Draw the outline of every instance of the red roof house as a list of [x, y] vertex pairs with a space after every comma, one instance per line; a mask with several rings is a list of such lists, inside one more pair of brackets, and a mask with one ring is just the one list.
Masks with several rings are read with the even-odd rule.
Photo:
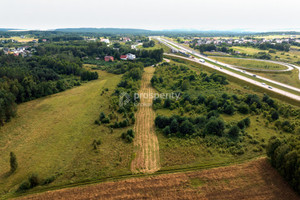
[[114, 61], [114, 57], [112, 56], [105, 56], [105, 58], [104, 58], [106, 62], [110, 61]]
[[128, 56], [126, 55], [121, 55], [120, 58], [122, 60], [127, 60], [128, 58]]

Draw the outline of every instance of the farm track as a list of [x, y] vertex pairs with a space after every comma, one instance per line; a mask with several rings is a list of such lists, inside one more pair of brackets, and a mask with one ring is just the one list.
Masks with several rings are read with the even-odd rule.
[[134, 173], [153, 173], [160, 169], [160, 162], [158, 141], [157, 137], [155, 133], [155, 124], [154, 126], [155, 113], [152, 107], [153, 96], [151, 96], [155, 91], [152, 87], [150, 81], [154, 73], [155, 69], [153, 67], [144, 68], [146, 69], [142, 77], [141, 86], [139, 93], [140, 94], [148, 95], [148, 98], [143, 95], [140, 96], [140, 103], [138, 106], [138, 110], [136, 114], [136, 122], [134, 127], [134, 131], [136, 135], [134, 140], [135, 156], [131, 164], [131, 171]]
[[271, 165], [266, 158], [260, 158], [246, 163], [224, 167], [205, 170], [181, 173], [165, 174], [141, 178], [135, 178], [113, 182], [109, 182], [73, 188], [64, 189], [42, 193], [19, 198], [22, 199], [40, 199], [44, 200], [53, 199], [70, 199], [74, 200], [81, 199], [194, 199], [209, 200], [211, 199], [226, 200], [230, 199], [235, 200], [245, 199], [254, 200], [279, 200], [284, 199], [299, 200], [300, 198], [291, 188]]

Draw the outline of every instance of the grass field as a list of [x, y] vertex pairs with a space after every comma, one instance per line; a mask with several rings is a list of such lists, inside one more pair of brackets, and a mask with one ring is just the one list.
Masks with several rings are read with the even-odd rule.
[[38, 194], [20, 198], [24, 200], [29, 199], [35, 200], [36, 199], [74, 199], [141, 199], [199, 199], [204, 200], [213, 199], [226, 200], [230, 199], [234, 200], [247, 199], [255, 200], [268, 199], [276, 200], [287, 199], [297, 200], [299, 197], [287, 184], [275, 169], [271, 167], [269, 163], [264, 157], [244, 164], [199, 171], [153, 176], [145, 178], [136, 178], [114, 182], [109, 182], [81, 187], [65, 189]]
[[170, 52], [170, 48], [164, 45], [163, 45], [157, 41], [158, 40], [153, 39], [155, 42], [155, 46], [153, 47], [144, 48], [141, 44], [141, 46], [137, 46], [138, 49], [151, 50], [157, 49], [161, 49], [161, 47], [164, 51], [164, 53], [168, 53]]
[[[272, 55], [272, 60], [276, 60], [284, 62], [294, 63], [300, 62], [300, 51], [296, 50], [290, 50], [289, 52], [277, 51], [275, 52], [277, 53], [270, 53], [271, 57]], [[250, 55], [253, 55], [258, 53], [259, 52], [264, 52], [268, 53], [268, 50], [262, 50], [251, 47], [247, 47], [233, 46], [234, 47], [230, 47], [236, 51], [240, 51], [238, 52], [243, 53]]]
[[7, 40], [11, 39], [15, 40], [19, 42], [25, 42], [23, 43], [34, 41], [32, 40], [37, 40], [37, 39], [30, 37], [20, 38], [22, 37], [12, 37], [8, 38], [0, 38], [0, 40]]
[[258, 76], [265, 77], [276, 81], [290, 85], [296, 87], [300, 88], [299, 71], [298, 69], [294, 69], [294, 70], [288, 72], [280, 73], [271, 73], [259, 72], [255, 72]]
[[[56, 186], [63, 185], [85, 180], [89, 180], [126, 173], [130, 173], [130, 165], [133, 148], [132, 144], [125, 143], [120, 137], [124, 129], [118, 129], [111, 133], [108, 127], [95, 125], [94, 121], [98, 118], [101, 111], [109, 112], [109, 97], [120, 80], [120, 76], [110, 74], [103, 72], [99, 72], [99, 79], [61, 93], [56, 94], [51, 96], [24, 103], [18, 106], [18, 116], [0, 129], [0, 150], [1, 154], [0, 159], [0, 197], [7, 197], [17, 189], [21, 182], [25, 180], [33, 173], [37, 173], [42, 180], [56, 175], [56, 180], [49, 186]], [[16, 172], [9, 176], [9, 153], [12, 151], [16, 154], [19, 166]], [[101, 139], [102, 143], [97, 150], [94, 150], [92, 144], [95, 139]], [[109, 90], [102, 96], [99, 94], [106, 88]], [[35, 189], [39, 190], [40, 186]]]
[[267, 62], [261, 61], [252, 60], [240, 59], [229, 57], [220, 57], [217, 56], [213, 57], [213, 59], [218, 61], [233, 65], [247, 68], [252, 69], [256, 69], [261, 70], [259, 69], [266, 70], [283, 70], [288, 68], [284, 66], [279, 64]]

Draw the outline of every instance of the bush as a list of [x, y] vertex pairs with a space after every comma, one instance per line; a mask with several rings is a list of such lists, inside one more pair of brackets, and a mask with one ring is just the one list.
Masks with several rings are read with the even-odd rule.
[[186, 135], [186, 134], [190, 135], [190, 134], [194, 133], [194, 126], [190, 121], [186, 120], [180, 125], [179, 129], [181, 134]]
[[38, 175], [34, 173], [34, 174], [31, 175], [28, 180], [30, 183], [30, 187], [32, 188], [38, 186], [40, 182]]
[[277, 111], [274, 111], [271, 113], [271, 117], [273, 121], [277, 121], [275, 120], [279, 119], [279, 115]]
[[170, 125], [170, 129], [171, 133], [176, 133], [178, 130], [179, 129], [179, 125], [176, 119], [173, 119]]
[[217, 119], [213, 117], [214, 118], [211, 118], [205, 126], [205, 131], [203, 131], [207, 134], [211, 134], [219, 136], [222, 136], [224, 132], [225, 126], [223, 121], [219, 119]]
[[171, 132], [170, 127], [171, 126], [166, 126], [163, 130], [164, 135], [168, 136]]
[[249, 127], [251, 122], [250, 119], [251, 118], [246, 117], [248, 118], [243, 119], [244, 123], [246, 127]]
[[233, 115], [235, 111], [234, 107], [231, 105], [226, 105], [223, 112], [226, 114], [231, 115]]
[[245, 128], [245, 124], [244, 120], [242, 120], [238, 122], [237, 125], [240, 129], [244, 129]]
[[123, 132], [121, 136], [121, 138], [125, 140], [126, 142], [131, 143], [132, 142], [134, 137], [135, 137], [135, 135], [132, 129], [130, 129], [126, 132]]
[[56, 178], [55, 176], [52, 176], [47, 178], [43, 181], [42, 185], [47, 185], [53, 182]]
[[238, 137], [240, 130], [238, 126], [235, 125], [231, 127], [228, 132], [228, 135], [232, 137]]
[[17, 191], [19, 192], [23, 192], [31, 188], [31, 185], [29, 181], [27, 180], [26, 180], [22, 182], [19, 187]]
[[101, 143], [101, 139], [97, 139], [99, 140], [93, 140], [92, 146], [93, 146], [95, 150], [96, 150], [99, 145], [101, 145], [102, 141]]
[[18, 166], [16, 155], [12, 152], [10, 152], [10, 169], [11, 173], [15, 172]]
[[248, 105], [246, 104], [242, 104], [238, 107], [238, 111], [243, 114], [248, 114], [250, 110]]

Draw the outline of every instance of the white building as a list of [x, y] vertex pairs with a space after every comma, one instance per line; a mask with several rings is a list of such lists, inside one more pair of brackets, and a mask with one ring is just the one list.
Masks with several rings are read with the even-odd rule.
[[136, 55], [130, 53], [126, 54], [128, 59], [128, 60], [132, 60], [136, 59]]
[[111, 43], [110, 42], [109, 39], [101, 38], [101, 42], [103, 42], [107, 44]]

